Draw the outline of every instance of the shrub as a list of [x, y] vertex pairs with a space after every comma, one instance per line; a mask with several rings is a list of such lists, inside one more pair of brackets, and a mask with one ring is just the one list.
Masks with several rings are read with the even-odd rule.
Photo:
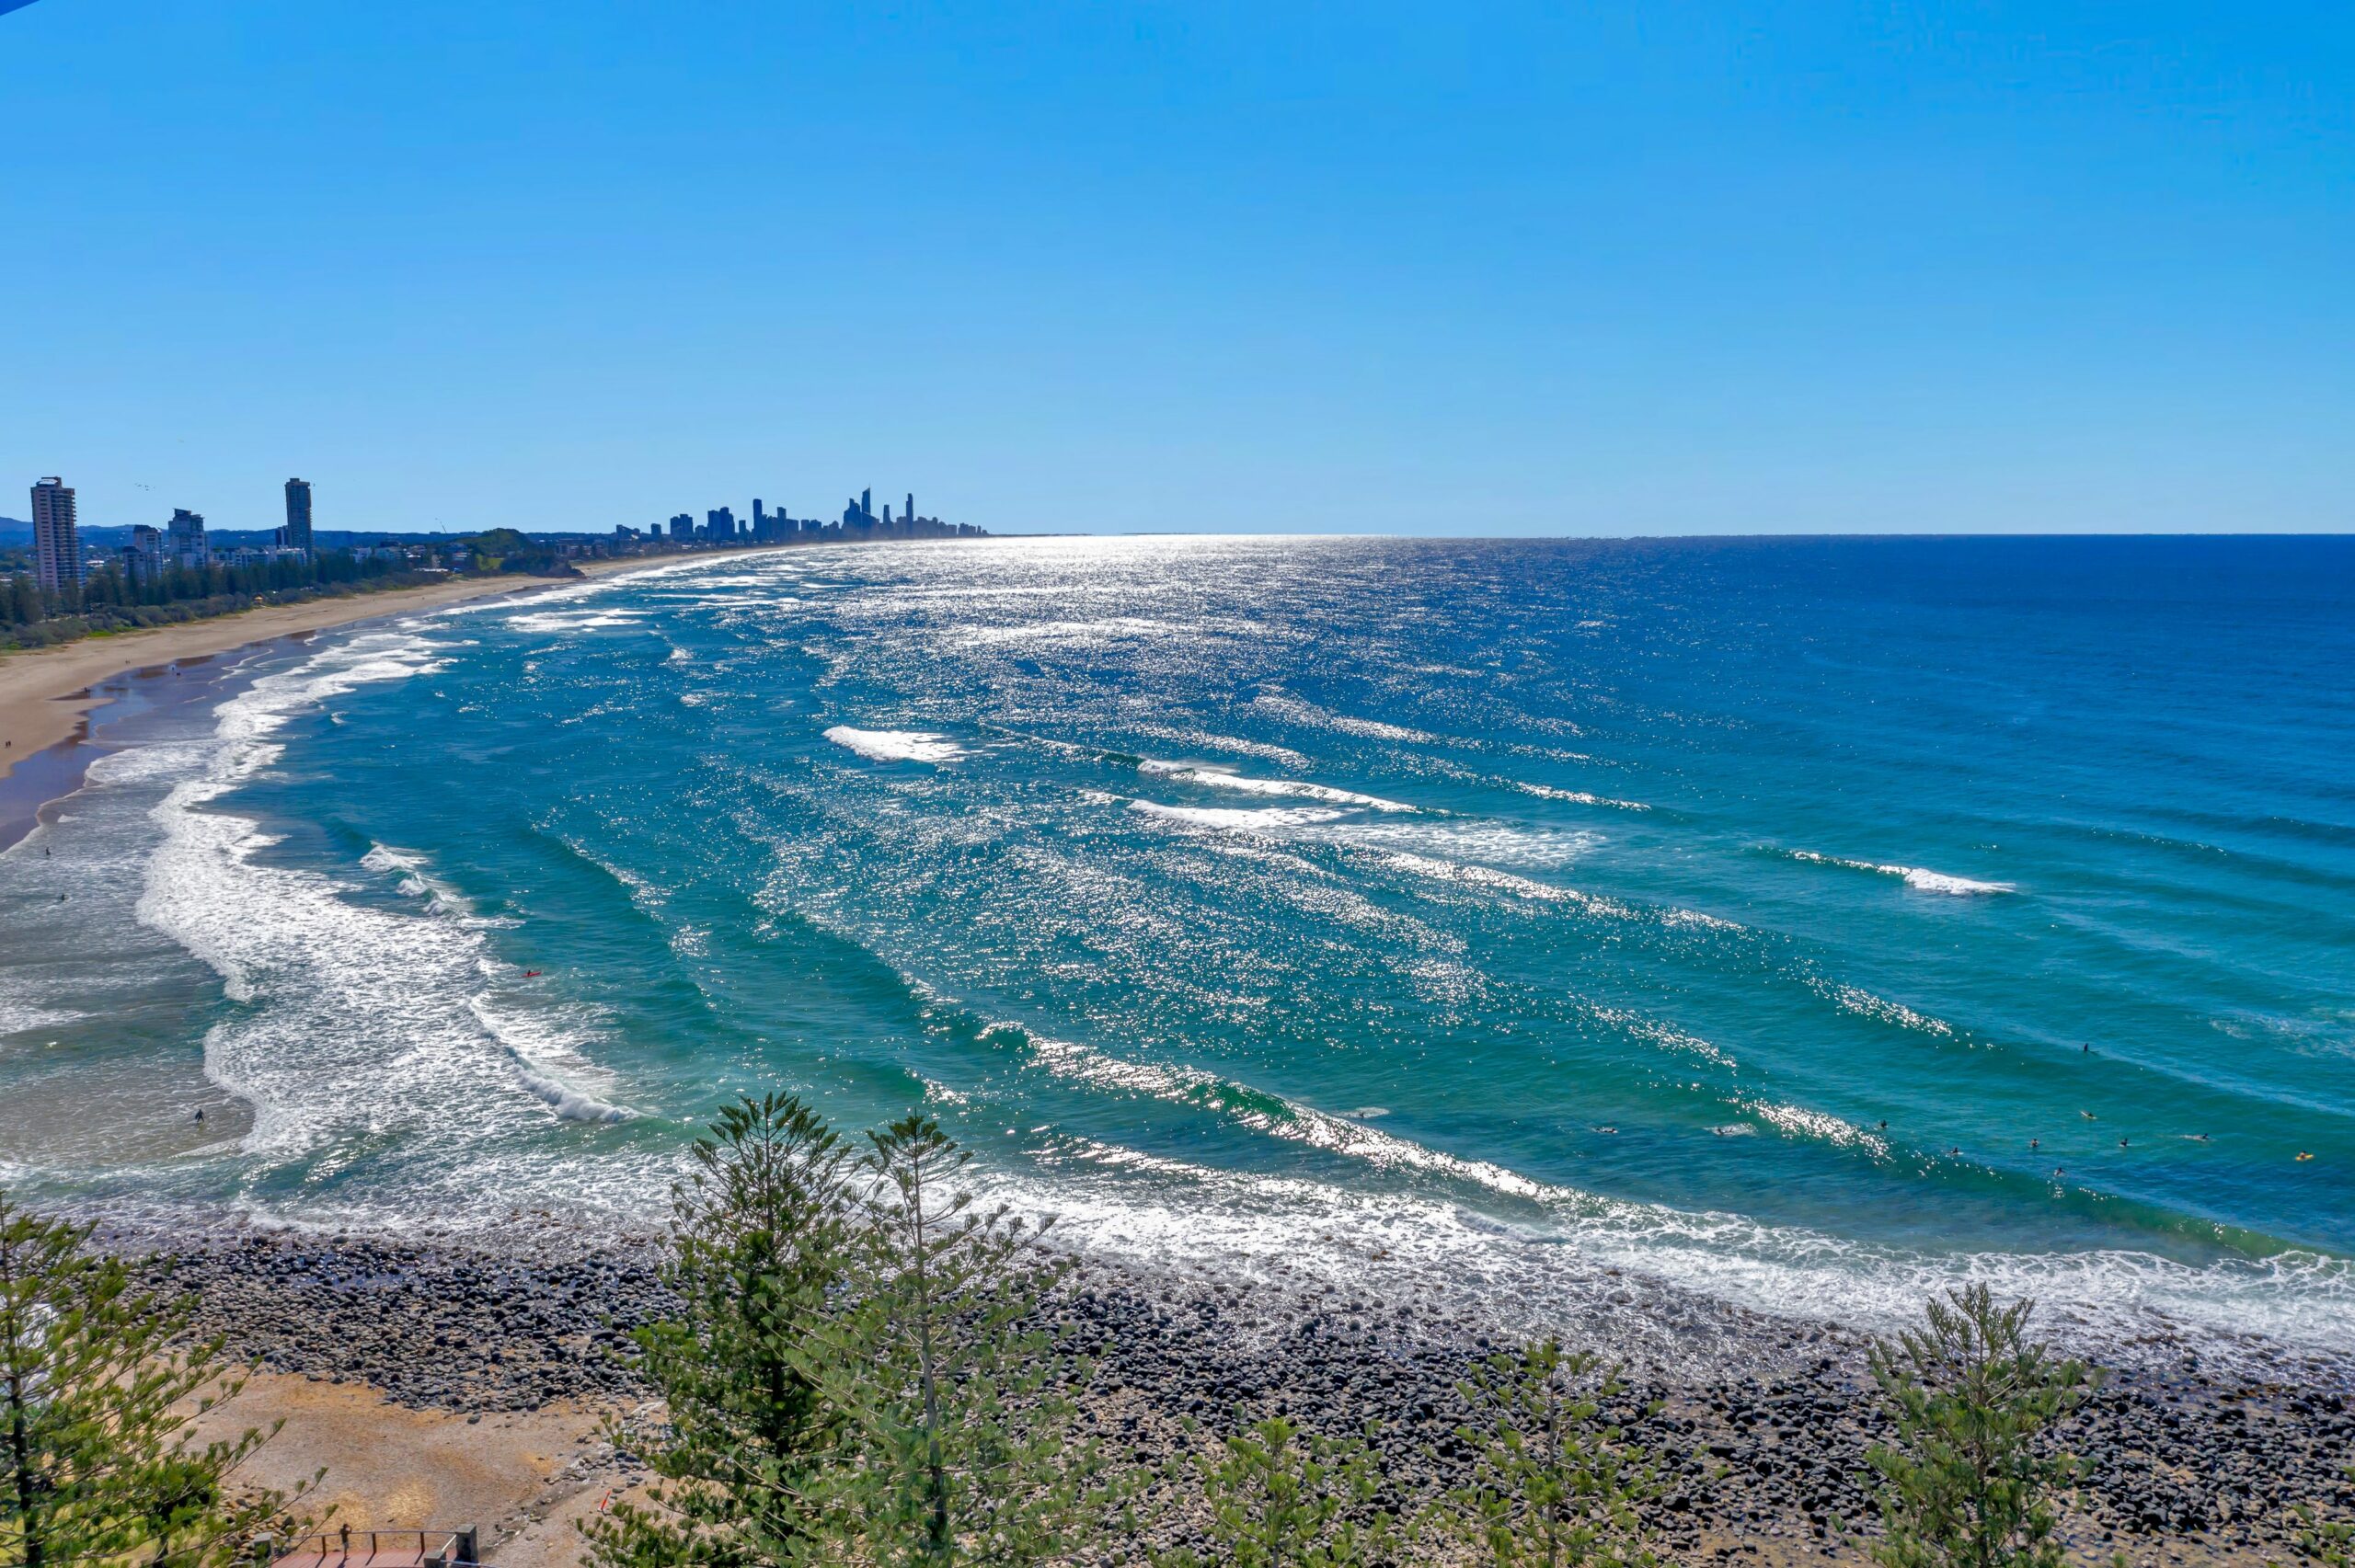
[[1462, 1431], [1476, 1450], [1472, 1481], [1449, 1494], [1436, 1518], [1443, 1529], [1471, 1546], [1497, 1568], [1573, 1568], [1593, 1562], [1614, 1568], [1648, 1568], [1655, 1561], [1638, 1509], [1660, 1492], [1659, 1471], [1602, 1416], [1603, 1406], [1626, 1392], [1615, 1372], [1597, 1376], [1598, 1360], [1591, 1353], [1567, 1353], [1557, 1339], [1549, 1337], [1489, 1357], [1461, 1389], [1481, 1423]]
[[2064, 1553], [2056, 1534], [2060, 1494], [2076, 1479], [2076, 1461], [2050, 1445], [2054, 1426], [2086, 1398], [2093, 1382], [2082, 1362], [2053, 1359], [2047, 1347], [2025, 1337], [2032, 1301], [1999, 1308], [1985, 1286], [1973, 1286], [1927, 1306], [1925, 1326], [1874, 1348], [1872, 1372], [1895, 1420], [1897, 1441], [1870, 1450], [1869, 1459], [1884, 1482], [1880, 1501], [1886, 1534], [1871, 1552], [1887, 1568], [2059, 1568]]
[[1304, 1431], [1282, 1417], [1273, 1417], [1231, 1436], [1195, 1463], [1207, 1512], [1207, 1530], [1219, 1550], [1207, 1560], [1188, 1548], [1154, 1554], [1154, 1568], [1372, 1568], [1397, 1561], [1404, 1542], [1393, 1516], [1376, 1506], [1385, 1482], [1370, 1445], [1361, 1438], [1333, 1438]]

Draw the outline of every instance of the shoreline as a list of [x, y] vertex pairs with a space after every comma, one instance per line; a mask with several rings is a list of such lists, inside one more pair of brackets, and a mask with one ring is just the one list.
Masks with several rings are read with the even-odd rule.
[[[486, 577], [252, 609], [227, 615], [34, 648], [0, 652], [0, 852], [29, 833], [44, 808], [79, 789], [88, 764], [102, 752], [97, 731], [115, 715], [107, 712], [132, 695], [146, 703], [189, 701], [191, 695], [141, 685], [198, 672], [218, 679], [268, 645], [380, 619], [483, 599], [546, 593], [603, 578], [720, 556], [707, 554], [631, 557], [582, 563], [579, 577], [557, 578]], [[768, 554], [789, 545], [732, 552], [730, 557]]]
[[10, 777], [17, 764], [86, 737], [91, 712], [109, 701], [98, 687], [133, 673], [230, 655], [265, 642], [309, 635], [377, 618], [500, 595], [521, 596], [580, 586], [587, 581], [700, 560], [747, 557], [793, 546], [729, 552], [627, 557], [581, 563], [576, 578], [486, 577], [251, 609], [226, 615], [33, 648], [0, 651], [0, 781]]
[[[99, 1244], [149, 1259], [153, 1276], [199, 1298], [198, 1331], [259, 1366], [271, 1399], [362, 1404], [384, 1425], [438, 1429], [448, 1451], [408, 1481], [440, 1490], [432, 1465], [465, 1468], [503, 1456], [514, 1426], [594, 1413], [634, 1428], [660, 1422], [660, 1407], [630, 1367], [626, 1330], [665, 1313], [652, 1245], [609, 1247], [561, 1228], [500, 1249], [267, 1229], [226, 1217], [178, 1230], [105, 1228]], [[1188, 1448], [1188, 1421], [1223, 1431], [1231, 1415], [1281, 1414], [1339, 1436], [1372, 1423], [1395, 1491], [1408, 1505], [1458, 1482], [1469, 1450], [1455, 1431], [1467, 1413], [1455, 1389], [1492, 1340], [1470, 1316], [1327, 1288], [1309, 1292], [1248, 1282], [1176, 1278], [1085, 1255], [1049, 1315], [1097, 1367], [1082, 1425], [1139, 1460], [1161, 1461]], [[1665, 1490], [1648, 1512], [1672, 1558], [1781, 1564], [1860, 1559], [1872, 1509], [1865, 1450], [1886, 1436], [1857, 1335], [1753, 1316], [1745, 1326], [1750, 1355], [1717, 1372], [1630, 1369], [1616, 1416], [1663, 1458]], [[2187, 1365], [2116, 1372], [2068, 1432], [2090, 1471], [2083, 1497], [2065, 1518], [2073, 1555], [2107, 1560], [2122, 1550], [2138, 1564], [2287, 1561], [2296, 1503], [2347, 1511], [2355, 1494], [2338, 1469], [2355, 1444], [2355, 1399], [2298, 1379], [2261, 1382]], [[572, 1484], [547, 1493], [548, 1508], [576, 1513], [598, 1487], [616, 1494], [648, 1478], [632, 1456], [584, 1436]], [[303, 1463], [372, 1474], [381, 1464], [366, 1424], [344, 1420], [309, 1436], [296, 1410]], [[547, 1514], [525, 1509], [493, 1531], [531, 1559]]]

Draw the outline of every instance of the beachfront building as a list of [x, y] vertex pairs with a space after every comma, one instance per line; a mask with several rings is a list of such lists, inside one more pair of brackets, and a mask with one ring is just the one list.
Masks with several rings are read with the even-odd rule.
[[161, 574], [167, 563], [165, 534], [152, 525], [133, 525], [131, 543], [121, 553], [126, 578], [135, 584], [151, 584], [159, 580]]
[[167, 527], [168, 552], [172, 563], [191, 570], [203, 570], [212, 563], [206, 537], [205, 521], [202, 515], [182, 509], [176, 509]]
[[37, 586], [45, 592], [57, 593], [77, 587], [85, 580], [85, 563], [78, 533], [75, 491], [56, 476], [44, 477], [32, 486], [31, 495]]
[[289, 478], [285, 484], [285, 523], [279, 539], [281, 546], [308, 553], [312, 547], [312, 487], [309, 482], [299, 478]]

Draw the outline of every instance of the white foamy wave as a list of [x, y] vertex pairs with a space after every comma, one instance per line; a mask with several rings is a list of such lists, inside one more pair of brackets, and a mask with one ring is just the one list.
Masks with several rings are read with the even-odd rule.
[[1637, 812], [1648, 812], [1652, 808], [1645, 803], [1605, 796], [1589, 792], [1561, 789], [1552, 786], [1518, 781], [1507, 781], [1515, 789], [1538, 797]]
[[1552, 870], [1573, 864], [1604, 841], [1593, 831], [1537, 829], [1494, 821], [1423, 819], [1412, 821], [1366, 820], [1338, 825], [1322, 836], [1349, 847], [1430, 855], [1531, 869]]
[[502, 1010], [485, 995], [470, 996], [467, 1007], [508, 1052], [525, 1088], [564, 1120], [616, 1123], [629, 1118], [633, 1113], [570, 1082], [558, 1073], [580, 1074], [592, 1071], [571, 1039], [552, 1030], [546, 1022], [518, 1012]]
[[[295, 670], [265, 677], [216, 708], [213, 741], [188, 749], [188, 773], [150, 813], [163, 837], [145, 866], [136, 916], [214, 968], [237, 1009], [206, 1032], [205, 1074], [254, 1108], [246, 1150], [265, 1160], [349, 1159], [383, 1138], [408, 1134], [430, 1138], [461, 1125], [475, 1143], [540, 1124], [554, 1107], [546, 1084], [523, 1082], [514, 1055], [467, 1007], [486, 956], [485, 933], [471, 922], [412, 915], [347, 900], [339, 885], [315, 872], [261, 862], [255, 853], [271, 841], [254, 822], [220, 807], [224, 797], [275, 763], [281, 749], [274, 735], [297, 715], [368, 683], [403, 681], [434, 668], [430, 643], [401, 632], [369, 634], [325, 647]], [[372, 870], [406, 878], [420, 874], [420, 856], [377, 845]], [[458, 1184], [466, 1173], [453, 1164], [445, 1179]]]
[[[1552, 1186], [1477, 1161], [1462, 1161], [1330, 1119], [1306, 1125], [1297, 1140], [1355, 1155], [1409, 1178], [1465, 1179], [1504, 1201], [1493, 1211], [1415, 1185], [1339, 1185], [1298, 1175], [1230, 1171], [1098, 1148], [1086, 1162], [1060, 1162], [1052, 1182], [1009, 1171], [985, 1178], [994, 1194], [1034, 1213], [1052, 1214], [1065, 1242], [1121, 1261], [1208, 1276], [1468, 1308], [1520, 1333], [1576, 1328], [1618, 1355], [1660, 1366], [1727, 1357], [1747, 1365], [1756, 1347], [1747, 1330], [1699, 1302], [1722, 1303], [1778, 1317], [1883, 1333], [1917, 1322], [1922, 1300], [1966, 1284], [1985, 1283], [2005, 1298], [2035, 1298], [2043, 1332], [2117, 1363], [2133, 1361], [2172, 1332], [2199, 1341], [2211, 1364], [2268, 1365], [2272, 1345], [2343, 1356], [2355, 1352], [2355, 1262], [2304, 1253], [2197, 1266], [2135, 1251], [1938, 1255], [1863, 1244], [1725, 1212], [1688, 1212]], [[1687, 1295], [1662, 1299], [1660, 1310], [1629, 1310], [1631, 1293], [1664, 1288]], [[1747, 1123], [1711, 1129], [1725, 1137], [1755, 1136]]]
[[1030, 1046], [1031, 1060], [1060, 1076], [1160, 1099], [1194, 1104], [1242, 1127], [1384, 1168], [1426, 1172], [1459, 1179], [1513, 1197], [1540, 1197], [1546, 1190], [1543, 1185], [1497, 1164], [1458, 1157], [1189, 1068], [1168, 1068], [1123, 1060], [1086, 1046], [1033, 1036], [1019, 1030]]
[[1200, 785], [1252, 794], [1312, 799], [1334, 805], [1389, 812], [1412, 813], [1420, 808], [1373, 795], [1302, 781], [1249, 777], [1218, 768], [1148, 760], [1138, 764], [1141, 773]]
[[1128, 802], [1131, 810], [1149, 817], [1215, 830], [1247, 832], [1269, 833], [1289, 829], [1301, 829], [1338, 819], [1343, 813], [1328, 808], [1310, 807], [1251, 808], [1235, 807], [1189, 807], [1138, 799]]
[[473, 905], [455, 887], [430, 872], [426, 857], [417, 853], [398, 850], [378, 843], [361, 858], [362, 867], [393, 876], [396, 889], [406, 897], [422, 899], [431, 912], [466, 918], [473, 916]]
[[927, 732], [865, 729], [837, 725], [823, 731], [826, 740], [877, 761], [913, 761], [936, 764], [953, 761], [971, 753], [946, 736]]
[[72, 1023], [83, 1014], [0, 996], [0, 1036], [20, 1034]]
[[530, 633], [558, 633], [594, 630], [618, 626], [628, 626], [641, 624], [644, 617], [612, 609], [583, 609], [569, 611], [543, 611], [515, 614], [506, 624], [514, 629]]
[[2015, 884], [1978, 880], [1901, 864], [1882, 864], [1830, 855], [1802, 850], [1786, 852], [1793, 860], [1897, 877], [1917, 890], [1957, 896], [1982, 896], [2016, 892]]

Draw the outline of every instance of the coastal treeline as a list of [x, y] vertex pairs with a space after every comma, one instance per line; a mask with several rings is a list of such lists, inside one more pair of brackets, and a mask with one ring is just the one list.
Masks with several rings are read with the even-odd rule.
[[[98, 635], [211, 618], [266, 605], [419, 586], [460, 575], [577, 576], [577, 572], [553, 546], [503, 527], [463, 537], [441, 550], [412, 560], [406, 553], [330, 549], [273, 553], [250, 560], [215, 559], [199, 567], [173, 562], [133, 573], [115, 557], [94, 562], [84, 581], [46, 592], [29, 571], [0, 569], [0, 648], [41, 647]], [[456, 568], [435, 566], [437, 559], [461, 563]]]
[[112, 561], [93, 567], [86, 581], [56, 592], [43, 592], [29, 575], [18, 573], [0, 582], [0, 647], [30, 647], [76, 640], [88, 635], [200, 620], [269, 604], [418, 585], [436, 579], [399, 561], [332, 550], [307, 556], [280, 555], [247, 564], [212, 564], [199, 568], [175, 565], [135, 577]]

